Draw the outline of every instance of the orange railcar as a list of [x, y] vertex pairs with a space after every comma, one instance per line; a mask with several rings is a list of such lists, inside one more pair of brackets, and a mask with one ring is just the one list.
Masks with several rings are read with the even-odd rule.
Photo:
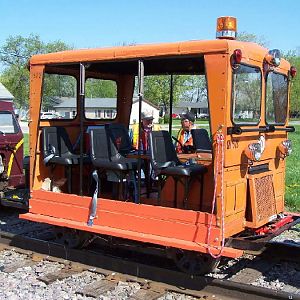
[[[26, 219], [97, 234], [114, 236], [120, 238], [158, 245], [162, 247], [213, 256], [240, 257], [244, 251], [225, 243], [228, 239], [248, 230], [255, 230], [271, 221], [284, 211], [285, 157], [289, 154], [290, 144], [286, 134], [294, 129], [288, 125], [288, 95], [290, 76], [290, 63], [278, 57], [278, 52], [268, 50], [254, 43], [242, 42], [226, 37], [226, 33], [233, 31], [230, 27], [220, 39], [209, 41], [195, 41], [161, 44], [128, 46], [98, 49], [76, 50], [33, 56], [30, 61], [30, 211], [20, 217]], [[187, 206], [183, 203], [183, 188], [180, 183], [176, 189], [178, 201], [174, 202], [174, 183], [171, 178], [167, 179], [162, 189], [159, 203], [155, 193], [138, 195], [139, 202], [125, 196], [122, 201], [113, 193], [116, 186], [124, 184], [110, 178], [110, 172], [102, 181], [102, 190], [98, 196], [95, 217], [92, 224], [88, 224], [92, 203], [91, 173], [94, 169], [91, 164], [79, 163], [72, 167], [72, 180], [64, 175], [66, 167], [58, 164], [52, 169], [47, 166], [43, 152], [43, 130], [48, 127], [64, 127], [72, 144], [80, 143], [77, 153], [82, 157], [90, 151], [87, 142], [89, 129], [102, 124], [114, 123], [121, 124], [128, 128], [133, 107], [134, 83], [139, 91], [139, 98], [142, 103], [144, 76], [172, 76], [193, 76], [199, 86], [185, 92], [188, 96], [204, 87], [208, 106], [209, 119], [207, 123], [212, 145], [211, 153], [198, 151], [178, 156], [182, 160], [192, 159], [207, 169], [202, 182], [194, 180], [190, 187]], [[62, 92], [59, 101], [53, 100], [52, 106], [58, 113], [67, 97], [73, 104], [61, 119], [40, 120], [41, 107], [46, 105], [48, 91], [45, 86], [50, 84], [49, 77], [54, 78], [55, 83], [70, 85], [70, 77], [74, 82], [68, 92]], [[115, 97], [101, 96], [93, 86], [94, 81], [114, 81]], [[97, 110], [89, 102], [98, 100], [102, 103]], [[53, 191], [53, 186], [63, 178], [59, 190]], [[108, 99], [112, 102], [108, 106], [104, 102]], [[206, 82], [198, 81], [199, 76]]]

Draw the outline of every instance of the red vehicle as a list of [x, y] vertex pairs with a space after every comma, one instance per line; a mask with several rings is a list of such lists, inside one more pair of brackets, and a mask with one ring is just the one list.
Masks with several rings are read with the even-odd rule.
[[0, 100], [0, 196], [1, 204], [7, 206], [23, 207], [26, 202], [24, 195], [26, 194], [25, 185], [25, 176], [23, 172], [24, 165], [23, 152], [24, 137], [16, 115], [15, 115], [12, 101], [6, 101]]

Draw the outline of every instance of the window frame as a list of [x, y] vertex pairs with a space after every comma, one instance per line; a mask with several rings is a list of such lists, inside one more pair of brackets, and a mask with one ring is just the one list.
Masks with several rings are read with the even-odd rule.
[[262, 69], [258, 66], [253, 65], [244, 63], [242, 63], [238, 65], [240, 65], [253, 68], [256, 69], [258, 69], [260, 74], [260, 98], [259, 113], [259, 117], [257, 122], [255, 124], [254, 122], [250, 124], [248, 123], [241, 123], [243, 122], [236, 123], [234, 120], [234, 114], [233, 110], [234, 104], [234, 69], [232, 66], [231, 71], [232, 76], [231, 77], [231, 109], [230, 116], [232, 124], [236, 125], [237, 126], [248, 126], [248, 127], [252, 126], [256, 126], [261, 122], [262, 118], [262, 102], [263, 90], [262, 86], [263, 80], [263, 76]]
[[12, 111], [4, 110], [0, 112], [0, 116], [2, 114], [10, 114], [12, 116], [13, 126], [16, 131], [14, 132], [3, 132], [5, 136], [6, 135], [15, 135], [20, 133], [21, 131], [20, 127], [15, 115]]
[[[45, 75], [54, 75], [69, 76], [75, 79], [76, 86], [75, 87], [76, 92], [75, 99], [76, 106], [75, 109], [71, 109], [69, 114], [73, 116], [73, 118], [64, 118], [66, 117], [57, 118], [43, 119], [39, 118], [40, 121], [48, 121], [46, 122], [53, 121], [67, 122], [74, 121], [78, 116], [78, 107], [79, 109], [78, 102], [78, 90], [79, 86], [78, 81], [79, 83], [78, 78], [76, 75], [62, 73], [50, 72], [46, 72], [44, 69], [43, 76], [43, 77], [41, 89], [41, 94], [40, 113], [41, 116], [42, 112], [42, 107], [43, 103], [44, 89]], [[76, 112], [75, 115], [73, 114], [74, 110]]]
[[[118, 113], [118, 100], [119, 88], [119, 84], [118, 80], [110, 79], [106, 79], [95, 77], [87, 76], [85, 79], [85, 84], [88, 79], [95, 79], [107, 81], [111, 81], [115, 82], [116, 86], [116, 106], [115, 108], [116, 112], [116, 116], [113, 118], [87, 118], [86, 115], [86, 108], [85, 106], [87, 98], [85, 94], [83, 109], [84, 108], [83, 114], [84, 120], [89, 121], [113, 121], [117, 119]], [[105, 109], [101, 108], [101, 111], [104, 111], [104, 115], [106, 114], [106, 110], [113, 110], [113, 108], [109, 108]], [[98, 108], [94, 108], [94, 112], [99, 111], [99, 109]], [[96, 113], [95, 114], [96, 116]]]
[[[289, 106], [288, 108], [289, 100], [289, 79], [287, 75], [286, 74], [275, 71], [269, 70], [271, 71], [268, 71], [265, 77], [265, 121], [266, 125], [276, 125], [281, 126], [285, 125], [288, 119], [288, 112]], [[271, 123], [267, 121], [267, 86], [268, 76], [270, 73], [275, 74], [281, 75], [285, 77], [287, 81], [287, 85], [286, 104], [286, 110], [285, 121], [282, 123], [271, 122]]]

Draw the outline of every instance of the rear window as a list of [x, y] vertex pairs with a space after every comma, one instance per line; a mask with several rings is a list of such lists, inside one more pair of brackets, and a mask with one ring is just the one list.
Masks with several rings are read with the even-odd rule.
[[266, 122], [269, 124], [284, 124], [286, 120], [287, 116], [288, 100], [288, 80], [286, 76], [282, 74], [270, 72], [267, 76], [266, 89]]
[[48, 74], [44, 74], [43, 89], [42, 104], [41, 119], [74, 119], [77, 114], [76, 85], [76, 81], [75, 77], [68, 75]]
[[19, 129], [17, 125], [17, 123], [12, 113], [10, 112], [0, 112], [0, 134], [13, 134], [18, 133]]
[[254, 125], [259, 123], [260, 117], [261, 93], [261, 73], [260, 69], [255, 67], [244, 65], [237, 65], [233, 70], [232, 102], [232, 115], [233, 123], [237, 124], [250, 125]]
[[116, 118], [117, 110], [117, 85], [115, 81], [111, 80], [107, 80], [91, 78], [87, 78], [85, 85], [85, 117], [88, 119], [107, 119], [111, 120]]

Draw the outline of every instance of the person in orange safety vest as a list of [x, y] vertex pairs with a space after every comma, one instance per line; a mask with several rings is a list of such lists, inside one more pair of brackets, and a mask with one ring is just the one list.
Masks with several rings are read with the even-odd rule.
[[196, 128], [194, 124], [195, 118], [195, 117], [191, 112], [187, 112], [181, 116], [181, 124], [182, 128], [179, 131], [177, 137], [178, 142], [176, 144], [176, 152], [178, 153], [182, 153], [183, 151], [183, 147], [186, 146], [193, 146], [193, 140], [191, 132], [191, 130]]

